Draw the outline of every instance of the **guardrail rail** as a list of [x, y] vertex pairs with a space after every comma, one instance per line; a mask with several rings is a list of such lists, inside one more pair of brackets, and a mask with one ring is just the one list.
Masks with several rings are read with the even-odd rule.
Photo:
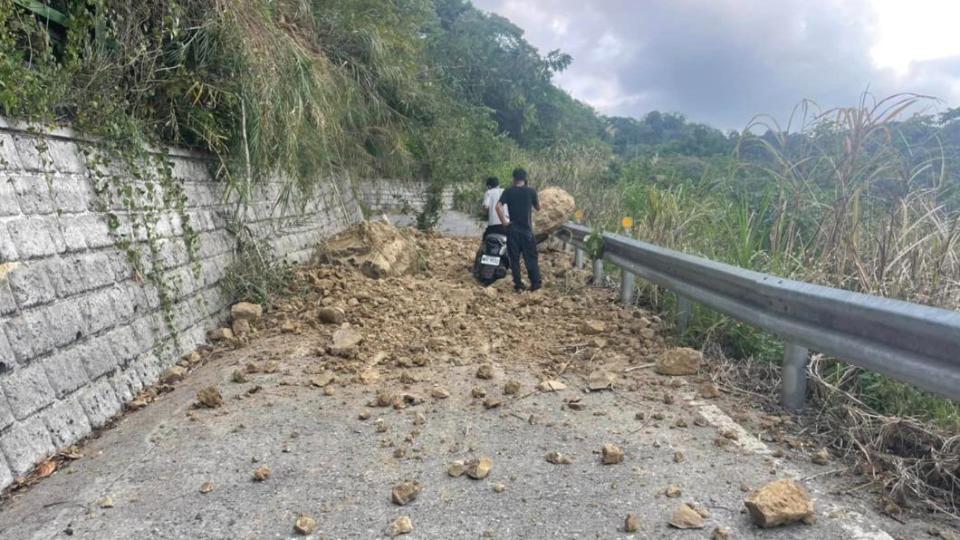
[[[679, 330], [684, 331], [691, 316], [694, 301], [726, 315], [779, 336], [785, 343], [782, 396], [783, 405], [794, 412], [802, 409], [806, 400], [808, 351], [813, 350], [952, 399], [960, 399], [960, 312], [786, 279], [696, 257], [619, 235], [604, 233], [602, 254], [594, 260], [595, 275], [602, 275], [602, 262], [607, 261], [621, 269], [621, 299], [626, 305], [633, 302], [636, 276], [674, 292], [678, 296]], [[576, 264], [581, 269], [585, 258], [584, 238], [592, 232], [582, 225], [568, 223], [555, 235], [576, 247]]]

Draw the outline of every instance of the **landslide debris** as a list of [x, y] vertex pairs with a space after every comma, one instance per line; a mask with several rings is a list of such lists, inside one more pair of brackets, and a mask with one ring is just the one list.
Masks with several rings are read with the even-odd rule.
[[573, 216], [576, 204], [572, 195], [559, 187], [548, 187], [538, 191], [538, 196], [541, 210], [534, 212], [534, 229], [538, 243], [542, 242]]
[[327, 241], [319, 250], [316, 258], [318, 262], [342, 261], [357, 268], [366, 276], [377, 279], [406, 274], [412, 269], [419, 250], [410, 235], [388, 223], [383, 221], [365, 221], [351, 229]]
[[763, 528], [770, 528], [800, 521], [810, 523], [814, 518], [814, 503], [805, 489], [796, 481], [788, 479], [783, 479], [768, 483], [750, 494], [745, 501], [745, 505], [754, 523]]

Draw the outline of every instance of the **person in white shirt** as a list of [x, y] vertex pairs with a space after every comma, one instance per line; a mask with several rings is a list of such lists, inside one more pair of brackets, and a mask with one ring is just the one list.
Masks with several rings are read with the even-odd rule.
[[[497, 206], [504, 189], [499, 187], [499, 179], [495, 177], [490, 177], [486, 179], [487, 190], [485, 193], [482, 205], [484, 211], [488, 213], [487, 226], [483, 234], [483, 238], [490, 234], [501, 234], [506, 235], [506, 231], [497, 212]], [[509, 219], [506, 208], [503, 209], [506, 218]]]

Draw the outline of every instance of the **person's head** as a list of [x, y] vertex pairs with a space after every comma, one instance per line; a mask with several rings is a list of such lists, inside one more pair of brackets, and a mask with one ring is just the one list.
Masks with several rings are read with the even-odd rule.
[[496, 177], [488, 177], [486, 180], [486, 186], [488, 189], [492, 189], [498, 187], [499, 185], [499, 179]]
[[526, 183], [527, 179], [527, 171], [524, 169], [519, 167], [514, 169], [512, 175], [514, 185], [522, 185]]

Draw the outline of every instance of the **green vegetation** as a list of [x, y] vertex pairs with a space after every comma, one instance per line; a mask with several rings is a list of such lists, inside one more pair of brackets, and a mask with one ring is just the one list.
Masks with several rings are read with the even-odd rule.
[[[414, 178], [431, 182], [433, 199], [417, 222], [426, 229], [436, 223], [443, 186], [467, 185], [457, 203], [468, 208], [478, 202], [482, 179], [491, 174], [506, 178], [516, 164], [528, 167], [534, 185], [557, 184], [573, 193], [591, 225], [614, 231], [625, 214], [635, 218], [632, 233], [648, 241], [764, 272], [955, 309], [960, 306], [960, 108], [937, 116], [907, 116], [920, 97], [902, 96], [814, 115], [812, 104], [802, 104], [787, 130], [760, 116], [740, 134], [688, 122], [682, 115], [653, 111], [641, 119], [603, 117], [557, 88], [551, 78], [574, 60], [559, 50], [541, 54], [523, 39], [523, 31], [502, 17], [481, 12], [464, 0], [50, 0], [46, 10], [29, 10], [13, 0], [0, 0], [0, 114], [42, 122], [69, 122], [80, 131], [102, 138], [113, 159], [144, 163], [143, 143], [197, 147], [218, 156], [216, 174], [243, 205], [255, 184], [269, 177], [287, 181], [281, 203], [305, 202], [327, 178]], [[956, 427], [958, 406], [859, 369], [836, 377], [847, 389], [882, 412], [924, 415]], [[126, 238], [150, 237], [150, 217], [179, 205], [178, 185], [168, 176], [156, 187], [146, 175], [132, 181], [107, 174], [101, 183], [104, 202], [123, 201], [147, 233]], [[780, 346], [769, 336], [699, 309], [686, 338], [692, 342], [715, 341], [732, 355], [777, 360]], [[238, 285], [252, 298], [267, 298], [276, 287], [249, 279]], [[158, 204], [139, 206], [141, 192], [155, 189], [165, 194]], [[644, 291], [650, 300], [671, 310], [671, 297], [653, 289]], [[150, 277], [151, 265], [130, 257]]]

